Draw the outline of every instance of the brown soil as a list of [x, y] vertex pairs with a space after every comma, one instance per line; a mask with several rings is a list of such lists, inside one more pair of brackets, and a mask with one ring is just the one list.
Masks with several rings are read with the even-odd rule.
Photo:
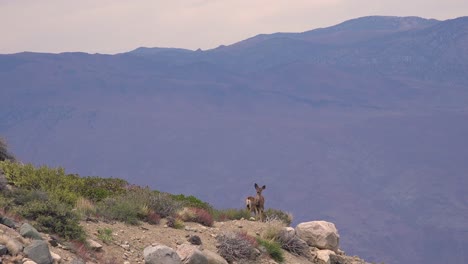
[[[196, 235], [201, 238], [203, 248], [216, 252], [216, 237], [224, 232], [237, 231], [247, 232], [249, 235], [258, 236], [267, 228], [269, 224], [246, 220], [238, 220], [223, 222], [215, 222], [214, 227], [206, 227], [197, 223], [185, 222], [185, 229], [177, 229], [166, 227], [164, 218], [159, 225], [151, 225], [144, 223], [138, 226], [127, 225], [119, 222], [114, 223], [94, 222], [83, 222], [82, 224], [90, 238], [103, 245], [100, 262], [119, 263], [144, 263], [143, 252], [144, 248], [153, 244], [162, 244], [170, 247], [174, 249], [181, 244], [187, 242], [189, 236]], [[296, 257], [285, 251], [285, 263], [306, 264], [312, 263], [304, 258]], [[112, 230], [111, 242], [106, 243], [99, 238], [98, 230], [106, 228]], [[277, 263], [264, 254], [254, 263]]]

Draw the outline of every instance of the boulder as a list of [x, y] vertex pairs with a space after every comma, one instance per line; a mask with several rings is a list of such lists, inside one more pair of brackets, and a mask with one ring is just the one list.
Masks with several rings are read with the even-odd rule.
[[16, 222], [11, 219], [7, 217], [3, 217], [0, 219], [0, 223], [10, 228], [16, 229], [17, 224], [16, 223]]
[[207, 258], [208, 264], [228, 264], [228, 262], [222, 257], [218, 254], [212, 251], [206, 249], [202, 251], [203, 255]]
[[43, 240], [42, 236], [40, 234], [33, 226], [28, 223], [24, 223], [20, 228], [20, 235], [24, 237], [29, 238], [36, 240]]
[[295, 230], [298, 237], [307, 242], [308, 246], [316, 247], [320, 249], [329, 249], [337, 252], [339, 245], [339, 235], [337, 230], [334, 224], [330, 222], [322, 221], [312, 221], [298, 224]]
[[99, 243], [93, 240], [89, 239], [86, 240], [86, 241], [88, 245], [91, 249], [95, 251], [99, 251], [101, 250], [103, 246]]
[[174, 250], [169, 247], [162, 245], [157, 245], [155, 246], [149, 246], [145, 248], [143, 253], [145, 261], [145, 264], [158, 264], [162, 263], [169, 264], [182, 264], [181, 260], [179, 256]]
[[316, 252], [316, 256], [317, 262], [319, 264], [333, 264], [330, 257], [331, 255], [335, 255], [335, 252], [327, 249], [323, 250], [319, 250]]
[[53, 263], [53, 259], [50, 253], [49, 248], [47, 242], [46, 242], [42, 240], [34, 240], [31, 244], [24, 249], [24, 253], [26, 254], [28, 258], [32, 260], [38, 264], [51, 264]]
[[208, 264], [208, 261], [205, 255], [195, 246], [190, 244], [185, 243], [183, 244], [178, 246], [176, 251], [179, 256], [184, 264]]

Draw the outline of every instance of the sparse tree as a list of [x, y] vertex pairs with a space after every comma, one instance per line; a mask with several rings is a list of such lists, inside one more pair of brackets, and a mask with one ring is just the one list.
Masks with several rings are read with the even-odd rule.
[[8, 147], [5, 140], [4, 139], [0, 137], [0, 161], [9, 160], [15, 160], [14, 156], [8, 151]]

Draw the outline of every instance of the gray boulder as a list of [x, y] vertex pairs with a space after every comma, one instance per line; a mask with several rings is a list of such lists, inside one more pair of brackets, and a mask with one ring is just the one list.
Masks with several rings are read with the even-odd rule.
[[1, 219], [0, 217], [0, 223], [10, 228], [16, 229], [17, 224], [11, 219], [6, 217], [2, 217]]
[[42, 236], [40, 234], [33, 226], [28, 223], [24, 223], [20, 228], [20, 235], [24, 237], [29, 238], [36, 240], [43, 240]]
[[166, 264], [182, 264], [181, 260], [179, 256], [174, 250], [169, 247], [162, 245], [157, 245], [155, 246], [149, 246], [145, 248], [143, 253], [145, 261], [145, 264], [159, 264], [163, 263]]
[[176, 251], [179, 256], [184, 264], [208, 264], [208, 261], [205, 255], [195, 246], [190, 244], [185, 243], [183, 244], [178, 246]]
[[51, 264], [53, 263], [53, 259], [50, 253], [49, 248], [47, 242], [46, 242], [42, 240], [34, 240], [31, 244], [24, 249], [24, 252], [28, 258], [32, 260], [38, 264]]
[[320, 249], [329, 249], [335, 252], [337, 252], [339, 245], [339, 235], [337, 230], [334, 224], [330, 222], [322, 221], [312, 221], [298, 224], [296, 228], [296, 235], [303, 240], [306, 241], [309, 246], [316, 247]]

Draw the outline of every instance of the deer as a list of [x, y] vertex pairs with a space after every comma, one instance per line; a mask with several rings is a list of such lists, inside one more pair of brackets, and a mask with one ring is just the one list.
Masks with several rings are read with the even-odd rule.
[[251, 196], [248, 196], [245, 201], [246, 202], [246, 206], [250, 213], [254, 212], [255, 217], [259, 216], [260, 217], [260, 221], [264, 221], [264, 204], [265, 200], [262, 194], [262, 191], [267, 187], [264, 185], [260, 188], [256, 182], [254, 186], [255, 187], [257, 194], [255, 197]]

